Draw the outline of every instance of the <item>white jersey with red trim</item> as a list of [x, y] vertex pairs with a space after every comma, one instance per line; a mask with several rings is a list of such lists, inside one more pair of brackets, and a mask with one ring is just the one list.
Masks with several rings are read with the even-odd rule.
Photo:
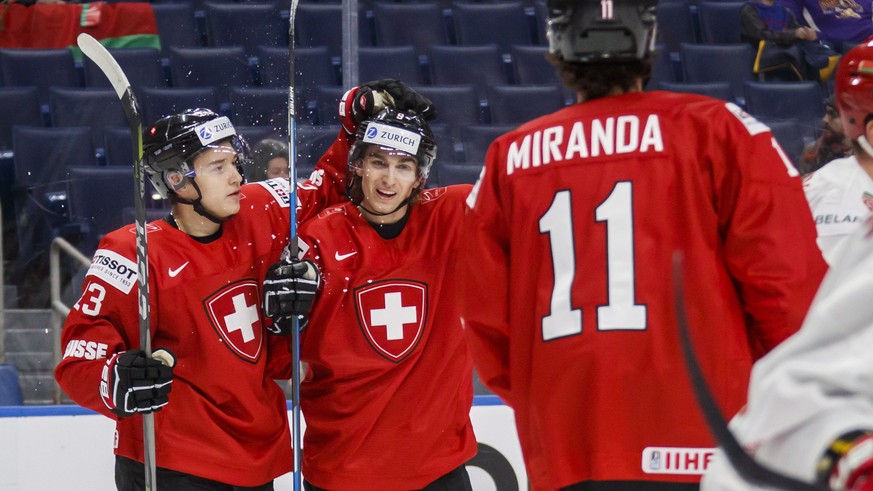
[[867, 219], [873, 210], [873, 180], [861, 166], [854, 155], [829, 162], [818, 170], [804, 177], [804, 190], [816, 224], [818, 245], [829, 264], [834, 262], [838, 244]]

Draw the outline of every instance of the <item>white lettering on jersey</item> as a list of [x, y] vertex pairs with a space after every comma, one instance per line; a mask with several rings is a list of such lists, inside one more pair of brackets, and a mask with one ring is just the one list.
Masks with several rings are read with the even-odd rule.
[[471, 191], [466, 200], [466, 204], [468, 208], [473, 209], [475, 208], [476, 203], [481, 185], [482, 182], [485, 176], [485, 167], [483, 166], [478, 179], [474, 185]]
[[126, 294], [130, 292], [134, 284], [137, 280], [137, 267], [135, 262], [113, 251], [106, 249], [98, 249], [95, 253], [90, 268], [85, 276], [94, 276], [101, 279], [112, 286]]
[[770, 130], [767, 126], [759, 121], [751, 115], [746, 112], [735, 104], [730, 102], [725, 104], [726, 109], [738, 119], [746, 128], [750, 135], [754, 135]]
[[635, 153], [661, 152], [665, 149], [658, 115], [652, 114], [644, 117], [645, 123], [636, 115], [626, 115], [592, 120], [587, 128], [582, 121], [578, 121], [571, 127], [569, 136], [564, 137], [564, 127], [560, 126], [551, 127], [525, 135], [521, 142], [515, 141], [511, 143], [506, 158], [508, 176], [517, 170], [523, 170], [565, 160]]
[[282, 178], [275, 178], [257, 182], [257, 183], [267, 189], [273, 197], [276, 202], [283, 208], [288, 208], [290, 205], [290, 189], [289, 180]]
[[666, 474], [701, 475], [706, 471], [718, 449], [712, 448], [659, 447], [646, 447], [642, 453], [642, 470], [648, 474]]
[[370, 310], [370, 322], [372, 326], [386, 326], [386, 338], [389, 340], [396, 340], [403, 339], [403, 324], [417, 323], [418, 319], [415, 306], [403, 306], [400, 292], [385, 293], [384, 299], [386, 308]]
[[83, 340], [70, 340], [67, 345], [63, 357], [81, 358], [89, 360], [104, 359], [106, 357], [108, 346], [107, 344]]

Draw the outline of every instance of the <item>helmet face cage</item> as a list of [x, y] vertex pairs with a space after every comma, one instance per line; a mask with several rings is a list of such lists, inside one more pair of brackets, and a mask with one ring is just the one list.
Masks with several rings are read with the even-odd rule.
[[204, 150], [226, 141], [230, 143], [237, 157], [237, 169], [244, 177], [243, 166], [251, 161], [251, 153], [244, 139], [238, 135], [228, 119], [206, 109], [192, 109], [179, 114], [162, 118], [146, 130], [143, 137], [143, 165], [146, 173], [158, 193], [165, 199], [187, 183], [187, 178], [193, 178], [193, 158]]
[[350, 150], [347, 171], [347, 194], [352, 203], [360, 203], [364, 198], [361, 186], [361, 180], [356, 171], [361, 168], [366, 149], [371, 145], [406, 153], [415, 157], [417, 161], [417, 174], [419, 185], [413, 191], [413, 196], [424, 187], [432, 165], [436, 157], [437, 147], [428, 123], [420, 116], [412, 112], [403, 112], [390, 108], [386, 108], [372, 119], [364, 122], [360, 125], [356, 134], [356, 139]]
[[855, 141], [866, 134], [866, 122], [869, 116], [873, 115], [873, 36], [864, 42], [856, 46], [843, 55], [836, 72], [835, 81], [836, 104], [840, 114], [846, 136]]
[[547, 33], [549, 44], [549, 52], [556, 54], [566, 61], [584, 63], [601, 62], [624, 62], [646, 59], [654, 50], [656, 27], [655, 8], [657, 0], [547, 0]]

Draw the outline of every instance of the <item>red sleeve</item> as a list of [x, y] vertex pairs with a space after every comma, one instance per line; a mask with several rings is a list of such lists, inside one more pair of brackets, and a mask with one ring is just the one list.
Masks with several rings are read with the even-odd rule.
[[345, 180], [350, 142], [348, 137], [341, 128], [336, 139], [326, 152], [319, 160], [312, 175], [305, 181], [297, 185], [298, 223], [302, 223], [316, 215], [326, 207], [346, 200], [345, 191]]
[[718, 216], [723, 235], [724, 255], [727, 267], [736, 285], [746, 317], [753, 356], [759, 358], [797, 330], [800, 326], [827, 267], [815, 242], [816, 233], [813, 220], [802, 189], [801, 179], [770, 132], [764, 131], [751, 135], [738, 118], [729, 118], [727, 124], [722, 127], [733, 155], [711, 156], [719, 165], [714, 166]]
[[475, 354], [474, 365], [482, 383], [510, 405], [509, 338], [508, 282], [509, 260], [507, 225], [502, 214], [498, 196], [497, 155], [493, 144], [487, 153], [483, 173], [467, 199], [468, 210], [465, 218], [463, 244], [476, 244], [472, 246], [461, 247], [462, 271], [478, 273], [466, 275], [464, 280], [466, 292], [489, 292], [490, 301], [482, 303], [480, 295], [464, 295], [462, 300], [463, 324], [470, 351]]
[[94, 410], [111, 418], [116, 419], [101, 400], [100, 388], [102, 372], [106, 359], [118, 352], [139, 347], [137, 293], [133, 241], [122, 243], [111, 233], [101, 241], [92, 261], [92, 265], [83, 283], [83, 293], [66, 318], [61, 337], [62, 360], [55, 370], [55, 376], [61, 387], [72, 400], [81, 406]]

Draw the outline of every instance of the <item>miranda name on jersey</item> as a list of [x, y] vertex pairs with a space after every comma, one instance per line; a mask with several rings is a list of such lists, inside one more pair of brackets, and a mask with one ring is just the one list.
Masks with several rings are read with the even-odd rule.
[[515, 171], [575, 158], [586, 158], [630, 153], [661, 152], [664, 148], [658, 115], [652, 114], [646, 116], [645, 123], [641, 124], [640, 117], [636, 115], [626, 115], [592, 120], [587, 127], [582, 121], [575, 122], [570, 130], [570, 134], [565, 138], [563, 126], [554, 126], [525, 135], [521, 141], [512, 141], [507, 154], [507, 176]]

